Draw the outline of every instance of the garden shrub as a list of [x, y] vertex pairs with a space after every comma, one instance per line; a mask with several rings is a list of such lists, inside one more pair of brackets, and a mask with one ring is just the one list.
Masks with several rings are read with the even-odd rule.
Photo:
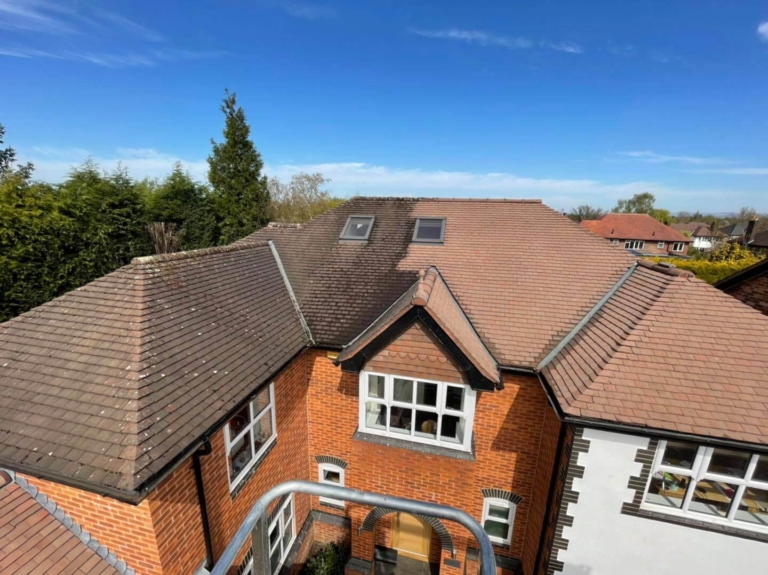
[[304, 566], [302, 570], [302, 575], [343, 575], [345, 570], [345, 566], [350, 553], [349, 545], [330, 543], [325, 545], [313, 553]]

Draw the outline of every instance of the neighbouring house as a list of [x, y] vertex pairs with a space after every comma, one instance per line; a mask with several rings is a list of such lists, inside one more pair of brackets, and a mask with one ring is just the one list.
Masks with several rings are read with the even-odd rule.
[[[494, 545], [499, 575], [695, 573], [761, 573], [768, 556], [768, 396], [763, 392], [768, 364], [768, 317], [677, 268], [637, 260], [537, 201], [356, 198], [302, 225], [271, 225], [227, 247], [136, 259], [130, 265], [0, 325], [0, 465], [46, 498], [136, 574], [205, 573], [219, 558], [256, 499], [273, 485], [297, 477], [463, 508], [483, 525]], [[464, 529], [448, 521], [297, 494], [278, 500], [269, 512], [271, 572], [295, 575], [316, 543], [347, 542], [352, 550], [346, 573], [372, 573], [376, 549], [395, 550], [399, 573], [429, 572], [453, 575], [478, 573], [477, 544]], [[740, 329], [701, 341], [684, 337], [694, 326], [737, 324]], [[241, 549], [231, 573], [251, 571], [249, 547]]]
[[646, 214], [635, 214], [609, 213], [596, 220], [583, 220], [580, 225], [601, 237], [605, 238], [614, 246], [622, 247], [637, 255], [674, 256], [686, 256], [692, 239], [675, 230]]
[[768, 315], [768, 258], [767, 258], [728, 277], [713, 285], [762, 313]]
[[749, 249], [758, 254], [768, 254], [768, 230], [754, 233], [750, 241], [746, 244]]
[[743, 238], [747, 229], [747, 224], [740, 222], [735, 223], [724, 226], [718, 230], [728, 240], [734, 241]]
[[679, 223], [673, 224], [669, 227], [678, 232], [691, 238], [693, 247], [702, 250], [708, 250], [712, 248], [715, 242], [722, 234], [712, 232], [706, 223], [698, 222], [689, 222], [687, 223]]

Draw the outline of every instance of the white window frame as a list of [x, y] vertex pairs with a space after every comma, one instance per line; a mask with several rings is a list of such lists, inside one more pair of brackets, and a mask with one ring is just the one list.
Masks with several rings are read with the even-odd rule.
[[[483, 514], [481, 524], [485, 530], [485, 523], [487, 519], [500, 523], [509, 524], [508, 535], [506, 539], [501, 538], [488, 534], [489, 539], [494, 543], [505, 545], [511, 544], [513, 533], [514, 524], [516, 509], [516, 504], [505, 499], [493, 498], [484, 498]], [[507, 520], [489, 515], [490, 505], [509, 509]]]
[[619, 240], [617, 239], [613, 239], [612, 241], [612, 245], [614, 246], [618, 246], [619, 244]]
[[[285, 501], [278, 510], [274, 520], [269, 524], [267, 538], [269, 549], [269, 554], [270, 566], [273, 551], [280, 547], [280, 560], [272, 575], [276, 575], [280, 571], [291, 548], [296, 539], [295, 514], [295, 506], [293, 503], [293, 493], [287, 497]], [[283, 515], [284, 510], [290, 506], [291, 508], [290, 526], [291, 537], [288, 543], [284, 544], [283, 539], [286, 527]], [[269, 536], [274, 526], [277, 526], [279, 535], [274, 546], [270, 541]]]
[[[470, 452], [471, 447], [476, 401], [476, 391], [467, 385], [450, 382], [444, 382], [418, 377], [395, 375], [369, 371], [361, 371], [359, 389], [359, 429], [365, 433], [453, 449]], [[435, 439], [418, 435], [413, 425], [409, 434], [390, 431], [390, 415], [392, 407], [399, 407], [408, 408], [435, 413], [438, 418], [438, 426]], [[465, 418], [465, 425], [463, 443], [453, 442], [441, 439], [440, 433], [444, 414]], [[366, 426], [366, 405], [368, 401], [387, 406], [387, 420], [383, 430]], [[438, 385], [437, 407], [425, 406], [415, 403], [415, 398], [417, 391], [417, 382], [421, 382]], [[394, 379], [404, 379], [413, 381], [414, 403], [405, 403], [393, 400]], [[445, 408], [446, 389], [450, 387], [462, 388], [464, 395], [464, 405], [462, 411]], [[385, 398], [368, 398], [368, 379], [369, 375], [385, 377]]]
[[666, 244], [667, 243], [663, 241], [659, 241], [657, 245], [657, 248], [660, 249], [664, 249]]
[[[740, 451], [751, 456], [744, 478], [730, 476], [707, 472], [714, 451], [718, 447], [697, 446], [697, 452], [691, 469], [682, 468], [661, 464], [667, 444], [667, 440], [661, 440], [658, 446], [651, 471], [645, 489], [642, 508], [647, 510], [679, 517], [693, 518], [700, 521], [768, 534], [768, 527], [734, 519], [744, 493], [747, 488], [756, 488], [768, 491], [768, 482], [763, 482], [751, 479], [759, 458], [762, 454]], [[726, 517], [717, 517], [690, 510], [690, 505], [697, 483], [702, 480], [717, 481], [738, 486], [737, 492], [733, 495], [730, 508]], [[647, 501], [649, 488], [654, 475], [660, 472], [667, 472], [690, 477], [690, 482], [681, 509], [671, 508]], [[741, 450], [729, 448], [720, 448], [737, 452]]]
[[640, 250], [644, 249], [645, 245], [645, 241], [641, 240], [625, 240], [625, 249]]
[[[254, 415], [254, 402], [261, 392], [252, 398], [249, 403], [250, 423], [234, 438], [230, 437], [229, 421], [224, 425], [225, 458], [229, 480], [230, 491], [235, 490], [247, 474], [262, 457], [268, 448], [277, 438], [274, 391], [274, 383], [270, 383], [268, 387], [269, 397], [269, 404], [259, 413]], [[252, 457], [249, 463], [233, 478], [229, 463], [229, 455], [234, 445], [247, 434]], [[268, 413], [271, 418], [272, 435], [260, 448], [258, 452], [254, 452], [252, 430]]]
[[672, 245], [671, 251], [676, 252], [683, 252], [685, 248], [685, 243], [683, 242], [674, 242]]
[[[328, 463], [320, 463], [318, 466], [318, 483], [343, 487], [345, 486], [345, 471], [343, 467]], [[334, 506], [345, 507], [345, 501], [321, 496], [319, 499], [321, 503], [328, 504]], [[336, 483], [326, 480], [324, 474], [327, 471], [339, 473], [340, 482]]]

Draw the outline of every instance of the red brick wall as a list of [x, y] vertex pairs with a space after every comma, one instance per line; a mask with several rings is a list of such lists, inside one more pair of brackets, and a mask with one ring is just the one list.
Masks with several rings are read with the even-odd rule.
[[768, 275], [763, 275], [748, 280], [737, 286], [726, 292], [744, 303], [756, 309], [762, 313], [768, 315]]
[[[481, 520], [483, 503], [482, 488], [497, 488], [507, 490], [523, 498], [517, 509], [511, 550], [497, 547], [498, 554], [521, 558], [536, 480], [544, 417], [549, 407], [537, 378], [505, 374], [505, 390], [478, 393], [474, 427], [476, 461], [469, 461], [376, 444], [352, 438], [358, 426], [358, 375], [341, 372], [322, 351], [311, 351], [309, 355], [311, 374], [309, 390], [309, 429], [311, 477], [318, 477], [314, 455], [336, 456], [350, 463], [345, 472], [346, 486], [371, 491], [457, 506]], [[354, 556], [371, 560], [374, 536], [364, 531], [359, 537], [356, 531], [371, 508], [348, 504], [345, 513], [352, 518], [352, 548]], [[455, 524], [446, 523], [458, 553], [457, 559], [463, 562], [469, 533]], [[406, 352], [389, 359], [399, 360], [401, 373], [408, 374], [410, 358]], [[315, 498], [313, 505], [330, 512], [335, 512], [323, 506]], [[441, 574], [452, 570], [441, 563]], [[410, 338], [416, 333], [410, 329], [406, 334]]]
[[29, 482], [50, 498], [82, 527], [119, 558], [123, 560], [140, 575], [158, 575], [162, 573], [162, 564], [152, 521], [150, 505], [146, 500], [137, 506], [121, 502], [89, 492], [40, 479], [24, 476]]
[[[249, 510], [263, 493], [278, 483], [293, 479], [308, 479], [307, 394], [306, 355], [299, 358], [275, 380], [277, 442], [253, 475], [245, 480], [245, 484], [233, 499], [230, 495], [223, 430], [216, 433], [211, 439], [212, 453], [201, 459], [204, 485], [215, 559], [219, 557]], [[296, 531], [300, 530], [310, 509], [309, 497], [305, 496], [294, 496]], [[247, 548], [243, 548], [238, 561], [245, 555]]]

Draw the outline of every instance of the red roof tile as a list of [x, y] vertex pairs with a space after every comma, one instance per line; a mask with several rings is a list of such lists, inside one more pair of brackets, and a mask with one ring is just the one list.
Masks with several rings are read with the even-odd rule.
[[581, 222], [581, 226], [604, 238], [624, 240], [628, 239], [650, 241], [685, 242], [689, 244], [692, 240], [679, 232], [663, 224], [647, 214], [634, 214], [610, 213], [597, 220], [585, 220]]

